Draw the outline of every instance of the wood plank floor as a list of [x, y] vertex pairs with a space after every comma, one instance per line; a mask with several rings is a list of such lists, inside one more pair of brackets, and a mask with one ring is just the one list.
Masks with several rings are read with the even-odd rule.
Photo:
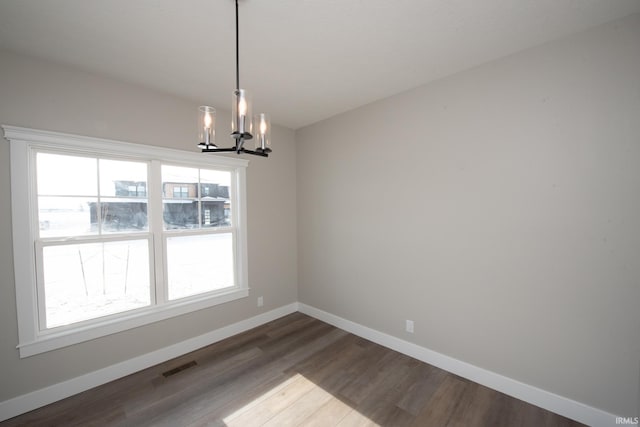
[[300, 313], [295, 313], [194, 352], [1, 423], [1, 427], [20, 426], [336, 426], [342, 427], [361, 426], [576, 426], [580, 424], [492, 390], [353, 335]]

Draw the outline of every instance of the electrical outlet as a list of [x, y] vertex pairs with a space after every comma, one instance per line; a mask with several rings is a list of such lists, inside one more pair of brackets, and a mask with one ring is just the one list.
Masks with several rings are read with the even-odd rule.
[[262, 296], [261, 296], [257, 298], [257, 305], [258, 307], [262, 307], [264, 302]]
[[406, 320], [406, 332], [410, 333], [414, 333], [414, 321], [410, 320]]

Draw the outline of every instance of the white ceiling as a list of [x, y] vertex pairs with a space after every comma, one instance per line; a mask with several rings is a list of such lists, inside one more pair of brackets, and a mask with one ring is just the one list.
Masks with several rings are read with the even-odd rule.
[[[334, 115], [506, 55], [640, 11], [640, 0], [240, 0], [241, 86], [254, 94], [254, 112], [269, 111], [274, 122], [295, 129]], [[227, 0], [0, 0], [0, 47], [76, 66], [226, 109], [230, 106], [234, 80], [234, 1]]]

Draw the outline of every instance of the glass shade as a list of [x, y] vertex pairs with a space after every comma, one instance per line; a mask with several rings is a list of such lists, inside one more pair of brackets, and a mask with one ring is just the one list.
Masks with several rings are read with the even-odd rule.
[[215, 147], [215, 122], [216, 112], [215, 108], [207, 106], [199, 106], [198, 123], [198, 147], [205, 148]]
[[268, 114], [264, 113], [256, 114], [254, 118], [255, 130], [255, 150], [267, 153], [271, 153], [271, 140], [270, 136], [271, 132], [271, 127], [270, 118]]
[[245, 139], [251, 139], [253, 132], [251, 109], [251, 100], [247, 91], [242, 89], [237, 89], [233, 91], [232, 112], [232, 135], [235, 139], [241, 137]]

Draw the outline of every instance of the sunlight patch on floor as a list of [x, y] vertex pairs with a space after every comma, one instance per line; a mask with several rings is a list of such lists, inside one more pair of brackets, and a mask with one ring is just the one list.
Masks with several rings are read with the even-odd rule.
[[347, 404], [300, 374], [296, 374], [293, 376], [224, 418], [224, 424], [230, 427], [267, 426], [279, 427], [288, 425], [297, 426], [377, 426], [377, 424], [355, 410]]

